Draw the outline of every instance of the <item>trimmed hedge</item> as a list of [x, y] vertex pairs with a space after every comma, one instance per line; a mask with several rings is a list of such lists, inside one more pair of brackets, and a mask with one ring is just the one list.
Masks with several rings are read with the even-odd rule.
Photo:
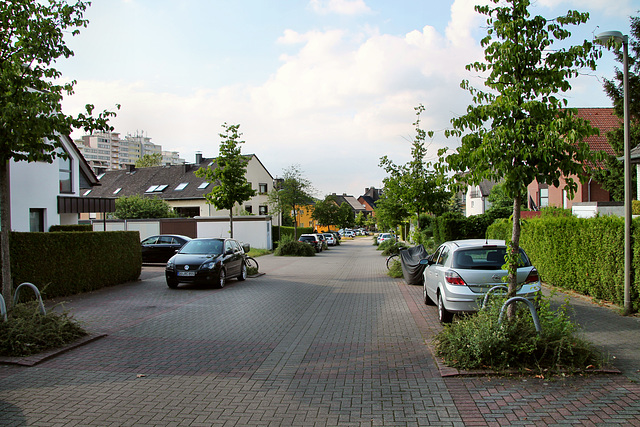
[[10, 240], [12, 279], [15, 287], [24, 282], [30, 282], [37, 286], [45, 299], [85, 292], [138, 279], [141, 272], [142, 265], [139, 232], [115, 231], [113, 232], [62, 232], [34, 233], [12, 232]]
[[92, 224], [73, 224], [71, 225], [54, 225], [49, 228], [49, 232], [58, 232], [62, 231], [77, 232], [89, 232], [93, 231]]
[[[602, 216], [588, 219], [572, 217], [544, 217], [527, 220], [523, 222], [520, 245], [525, 249], [539, 272], [542, 280], [546, 283], [620, 305], [624, 304], [624, 219], [616, 216]], [[631, 298], [633, 311], [640, 309], [640, 274], [634, 276], [634, 272], [640, 268], [640, 220], [634, 220], [632, 227], [632, 277]], [[509, 220], [500, 220], [491, 225], [487, 231], [487, 237], [492, 238], [510, 240], [512, 225]]]
[[467, 217], [460, 213], [456, 212], [448, 212], [440, 216], [436, 217], [433, 223], [433, 236], [437, 246], [446, 241], [462, 239], [484, 238], [486, 233], [487, 227], [494, 221], [495, 217], [491, 215], [484, 214]]
[[[280, 227], [276, 226], [272, 226], [272, 235], [274, 241], [279, 241], [283, 239], [289, 238], [295, 240], [302, 234], [306, 234], [313, 233], [313, 228], [309, 227], [297, 227], [297, 232], [298, 236], [294, 239], [293, 237], [294, 233], [294, 227], [282, 226]], [[278, 234], [281, 233], [281, 236]]]

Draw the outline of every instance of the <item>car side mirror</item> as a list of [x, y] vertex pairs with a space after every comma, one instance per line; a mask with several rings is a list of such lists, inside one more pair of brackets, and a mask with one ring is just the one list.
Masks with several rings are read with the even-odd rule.
[[244, 243], [243, 242], [242, 247], [245, 253], [248, 253], [250, 250], [250, 244], [246, 243]]
[[421, 259], [419, 262], [419, 264], [423, 265], [427, 265], [427, 266], [435, 264], [434, 263], [431, 258], [432, 257], [428, 257], [428, 258]]

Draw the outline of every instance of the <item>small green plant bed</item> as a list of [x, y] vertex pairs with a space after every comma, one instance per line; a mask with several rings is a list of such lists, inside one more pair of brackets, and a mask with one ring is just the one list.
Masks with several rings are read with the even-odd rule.
[[393, 259], [391, 263], [390, 267], [387, 273], [387, 275], [393, 278], [401, 278], [403, 277], [403, 273], [401, 263], [398, 259]]
[[274, 253], [275, 256], [315, 256], [315, 252], [314, 248], [310, 245], [306, 243], [297, 241], [291, 239], [293, 238], [285, 239], [283, 235], [283, 239], [279, 243], [277, 248]]
[[514, 318], [509, 320], [505, 314], [501, 325], [498, 324], [499, 315], [504, 299], [496, 297], [489, 301], [486, 308], [473, 315], [465, 316], [444, 328], [435, 338], [436, 352], [449, 366], [464, 370], [489, 369], [499, 372], [515, 371], [523, 373], [548, 375], [553, 374], [569, 374], [603, 367], [605, 363], [602, 356], [591, 344], [577, 336], [578, 328], [569, 318], [570, 307], [567, 300], [556, 310], [551, 310], [550, 297], [541, 297], [538, 311], [542, 332], [538, 334], [533, 323], [529, 310], [523, 304], [519, 304]]
[[273, 252], [267, 249], [261, 249], [251, 248], [247, 255], [255, 258], [261, 256], [271, 254], [269, 253]]
[[48, 311], [46, 315], [41, 314], [35, 302], [16, 304], [9, 312], [7, 322], [0, 321], [0, 356], [21, 357], [32, 355], [47, 350], [63, 346], [70, 343], [88, 334], [67, 312], [60, 313]]
[[387, 256], [394, 254], [399, 254], [400, 250], [406, 249], [410, 246], [402, 242], [396, 242], [392, 240], [387, 240], [382, 243], [378, 246], [378, 250], [382, 250], [382, 255]]

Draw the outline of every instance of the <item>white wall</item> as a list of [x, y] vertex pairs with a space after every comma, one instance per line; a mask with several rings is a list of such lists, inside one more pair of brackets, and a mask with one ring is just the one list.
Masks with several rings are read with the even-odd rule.
[[[272, 222], [270, 217], [264, 217], [246, 216], [248, 217], [234, 218], [233, 226], [234, 238], [242, 243], [249, 243], [252, 247], [271, 250], [273, 248], [271, 230], [272, 232]], [[230, 223], [228, 217], [220, 218], [198, 218], [197, 227], [197, 237], [230, 237]]]
[[[77, 224], [78, 214], [67, 214], [62, 217], [58, 214], [57, 205], [57, 197], [60, 193], [59, 188], [59, 159], [55, 158], [53, 163], [40, 162], [10, 161], [11, 205], [11, 229], [15, 231], [26, 232], [30, 231], [29, 210], [35, 208], [46, 210], [44, 229], [46, 232], [50, 226], [64, 224]], [[64, 195], [79, 196], [79, 163], [74, 151], [66, 149], [72, 156], [72, 178], [73, 192]]]

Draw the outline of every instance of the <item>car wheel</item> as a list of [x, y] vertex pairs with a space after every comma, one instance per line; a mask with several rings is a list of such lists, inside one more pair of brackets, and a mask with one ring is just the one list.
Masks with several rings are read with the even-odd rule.
[[242, 281], [246, 280], [247, 276], [247, 268], [245, 263], [243, 260], [241, 267], [241, 272], [239, 276], [238, 275], [237, 280]]
[[168, 287], [172, 289], [176, 289], [178, 287], [178, 283], [175, 279], [171, 279], [167, 278], [166, 281]]
[[441, 293], [437, 293], [437, 300], [439, 319], [441, 323], [451, 323], [453, 316], [451, 312], [447, 311], [445, 307], [444, 306], [442, 297]]
[[423, 291], [424, 301], [425, 305], [431, 306], [435, 305], [431, 298], [429, 297], [427, 292], [426, 287], [423, 286]]
[[218, 285], [217, 283], [218, 288], [222, 288], [225, 286], [226, 280], [226, 274], [224, 269], [222, 268], [220, 268], [220, 270], [218, 280]]

